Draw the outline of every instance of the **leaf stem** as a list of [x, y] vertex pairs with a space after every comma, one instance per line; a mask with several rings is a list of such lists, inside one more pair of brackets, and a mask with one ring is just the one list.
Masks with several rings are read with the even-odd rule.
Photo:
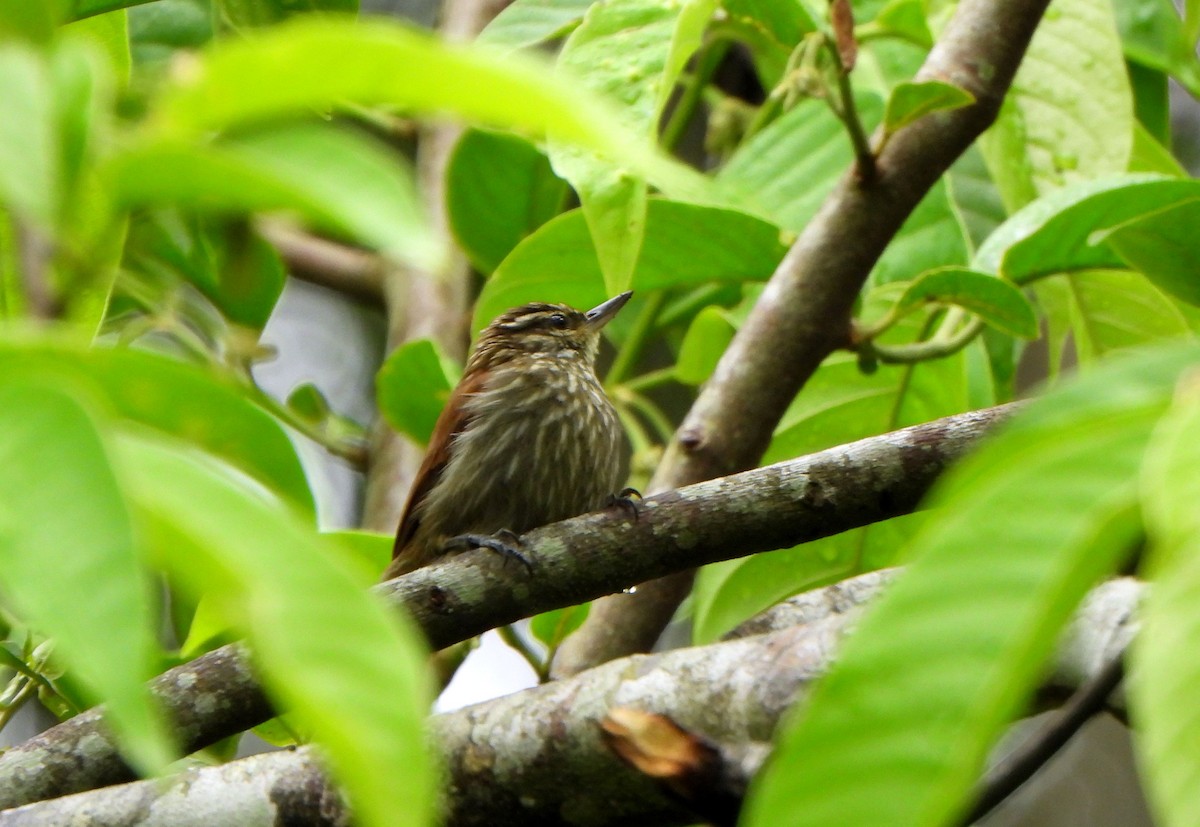
[[823, 44], [833, 63], [837, 79], [839, 105], [831, 107], [835, 114], [844, 124], [854, 147], [859, 178], [863, 183], [869, 183], [874, 180], [877, 174], [875, 158], [856, 106], [849, 72], [843, 63], [835, 44], [828, 37], [824, 37]]

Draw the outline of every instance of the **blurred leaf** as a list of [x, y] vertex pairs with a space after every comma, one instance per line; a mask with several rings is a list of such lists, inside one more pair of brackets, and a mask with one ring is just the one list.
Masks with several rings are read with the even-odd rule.
[[543, 644], [552, 652], [560, 645], [565, 638], [580, 627], [589, 613], [590, 604], [582, 604], [539, 614], [530, 620], [530, 630], [534, 637]]
[[675, 378], [684, 384], [698, 385], [706, 381], [714, 370], [721, 356], [732, 339], [735, 331], [723, 308], [716, 306], [708, 306], [701, 310], [693, 319], [681, 344], [675, 366]]
[[[644, 137], [630, 132], [610, 105], [581, 90], [577, 82], [547, 68], [542, 62], [521, 55], [504, 55], [481, 46], [452, 45], [396, 23], [375, 19], [358, 22], [300, 16], [248, 40], [224, 42], [201, 57], [187, 72], [178, 72], [158, 105], [150, 132], [162, 136], [195, 138], [211, 132], [286, 115], [325, 111], [346, 103], [396, 105], [414, 113], [452, 114], [484, 126], [507, 128], [577, 144], [628, 166], [674, 197], [717, 198], [720, 194], [703, 175], [658, 153]], [[339, 56], [331, 65], [328, 55]]]
[[379, 581], [380, 576], [391, 560], [395, 539], [394, 535], [362, 530], [344, 530], [340, 531], [328, 532], [323, 535], [335, 539], [340, 550], [344, 552], [344, 557], [355, 571], [355, 576], [361, 576], [362, 585], [365, 588]]
[[50, 40], [58, 23], [61, 19], [65, 10], [65, 0], [39, 0], [33, 2], [19, 1], [0, 3], [0, 45], [11, 38], [22, 38], [38, 42], [45, 42]]
[[1067, 184], [1126, 170], [1132, 144], [1133, 101], [1110, 0], [1056, 0], [1037, 28], [997, 120], [979, 142], [988, 166], [1009, 210], [1014, 211], [1035, 198]]
[[294, 211], [321, 228], [351, 236], [401, 260], [427, 267], [435, 266], [444, 252], [429, 230], [414, 193], [409, 175], [392, 153], [361, 134], [321, 124], [299, 122], [229, 138], [208, 147], [170, 142], [143, 145], [119, 155], [108, 169], [108, 177], [124, 204], [174, 204], [215, 211]]
[[[648, 204], [646, 240], [632, 281], [635, 291], [678, 286], [691, 286], [716, 281], [767, 280], [786, 251], [775, 227], [743, 213], [652, 198]], [[472, 329], [479, 330], [505, 309], [530, 301], [561, 301], [579, 308], [593, 307], [607, 296], [601, 274], [581, 211], [575, 210], [555, 218], [519, 244], [486, 283], [475, 310]]]
[[989, 748], [1031, 695], [1063, 624], [1088, 588], [1120, 563], [1140, 534], [1131, 488], [1152, 428], [1169, 399], [1177, 374], [1200, 358], [1200, 351], [1191, 346], [1159, 349], [1112, 362], [1036, 402], [941, 480], [929, 504], [942, 508], [911, 544], [912, 563], [859, 623], [829, 674], [816, 686], [802, 713], [795, 717], [747, 802], [746, 825], [769, 824], [782, 811], [796, 824], [942, 824], [960, 812], [974, 788]]
[[129, 349], [87, 348], [63, 338], [57, 340], [48, 336], [11, 334], [0, 338], [0, 375], [62, 376], [83, 384], [105, 400], [117, 415], [192, 443], [222, 458], [309, 513], [314, 509], [312, 496], [294, 448], [277, 421], [247, 398], [239, 385], [218, 374], [146, 351]]
[[64, 33], [86, 41], [97, 46], [108, 60], [108, 67], [123, 83], [128, 81], [131, 65], [131, 59], [127, 15], [124, 10], [69, 24], [63, 28]]
[[477, 42], [513, 50], [531, 47], [545, 41], [562, 37], [577, 25], [594, 0], [514, 0], [499, 13], [482, 31]]
[[1196, 438], [1200, 423], [1195, 373], [1182, 377], [1176, 405], [1159, 424], [1145, 458], [1141, 475], [1141, 498], [1150, 544], [1143, 571], [1154, 579], [1140, 610], [1141, 630], [1132, 645], [1130, 701], [1138, 729], [1138, 762], [1143, 766], [1154, 811], [1164, 825], [1190, 825], [1200, 820], [1200, 797], [1195, 781], [1200, 760], [1198, 722], [1192, 711], [1195, 686], [1200, 675], [1196, 658], [1185, 655], [1200, 629], [1200, 525], [1195, 505], [1200, 497], [1200, 477], [1195, 473], [1200, 461], [1200, 442]]
[[381, 412], [392, 427], [422, 445], [427, 444], [440, 414], [460, 376], [462, 369], [444, 354], [437, 343], [428, 338], [404, 343], [390, 354], [376, 376], [377, 401]]
[[45, 230], [55, 226], [61, 195], [61, 170], [57, 149], [59, 137], [54, 128], [54, 95], [49, 67], [38, 53], [23, 44], [0, 42], [0, 98], [4, 101], [5, 117], [0, 120], [0, 202], [18, 216]]
[[886, 132], [893, 133], [916, 120], [930, 113], [956, 109], [972, 104], [975, 99], [968, 91], [952, 84], [937, 80], [924, 80], [926, 81], [900, 83], [894, 87], [888, 99], [884, 119]]
[[979, 249], [972, 263], [974, 269], [999, 273], [1019, 285], [1041, 276], [1059, 272], [1100, 267], [1120, 267], [1123, 263], [1108, 245], [1097, 243], [1096, 233], [1189, 200], [1200, 199], [1200, 182], [1143, 174], [1125, 174], [1074, 185], [1039, 199], [1013, 216], [994, 232]]
[[265, 26], [276, 24], [295, 14], [313, 12], [356, 14], [359, 9], [359, 0], [214, 0], [218, 12], [225, 22], [236, 28]]
[[961, 307], [980, 317], [984, 322], [1002, 331], [1021, 338], [1032, 339], [1038, 336], [1037, 320], [1032, 307], [1018, 288], [994, 275], [957, 267], [948, 267], [926, 272], [913, 281], [905, 290], [897, 305], [898, 312], [906, 313], [923, 303], [936, 302]]
[[1187, 179], [1188, 174], [1174, 155], [1153, 136], [1142, 124], [1135, 124], [1134, 143], [1130, 161], [1129, 172], [1145, 172]]
[[927, 49], [932, 47], [934, 39], [926, 19], [924, 4], [921, 0], [890, 0], [884, 8], [879, 11], [873, 22], [882, 32], [890, 36], [902, 38]]
[[723, 23], [753, 55], [760, 80], [765, 88], [777, 82], [784, 73], [789, 56], [805, 35], [818, 30], [818, 24], [802, 0], [784, 0], [777, 2], [770, 0], [723, 0], [722, 5], [725, 15]]
[[456, 145], [447, 168], [447, 209], [452, 230], [474, 266], [484, 274], [490, 274], [521, 240], [557, 214], [561, 209], [568, 191], [567, 184], [555, 175], [546, 156], [526, 140], [501, 133], [472, 129], [466, 131]]
[[158, 652], [154, 637], [155, 613], [150, 601], [151, 588], [139, 568], [133, 528], [95, 423], [67, 388], [6, 373], [7, 381], [0, 383], [0, 483], [0, 578], [6, 596], [22, 615], [55, 640], [56, 651], [89, 691], [91, 703], [103, 701], [123, 754], [143, 774], [161, 773], [177, 752], [143, 682], [153, 675]]
[[[120, 442], [120, 460], [140, 522], [157, 549], [163, 565], [194, 590], [209, 595], [220, 612], [247, 635], [254, 662], [272, 699], [312, 734], [349, 797], [357, 819], [366, 825], [427, 825], [433, 813], [435, 772], [426, 745], [423, 723], [430, 698], [419, 633], [396, 613], [363, 589], [344, 558], [302, 520], [227, 467], [199, 453], [155, 439], [127, 436]], [[405, 784], [395, 784], [395, 767], [405, 767]]]
[[131, 55], [135, 65], [162, 64], [169, 60], [181, 49], [196, 49], [211, 40], [214, 34], [212, 17], [208, 0], [156, 0], [150, 3], [134, 7], [128, 12]]

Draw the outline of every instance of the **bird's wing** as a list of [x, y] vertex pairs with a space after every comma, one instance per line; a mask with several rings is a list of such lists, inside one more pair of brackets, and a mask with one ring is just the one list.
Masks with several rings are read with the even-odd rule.
[[417, 507], [427, 496], [439, 480], [449, 460], [451, 446], [455, 438], [467, 428], [472, 418], [466, 410], [466, 399], [482, 389], [485, 371], [477, 371], [463, 378], [451, 394], [437, 421], [429, 442], [428, 450], [416, 475], [398, 528], [393, 553], [393, 559], [400, 557], [417, 532], [420, 522]]

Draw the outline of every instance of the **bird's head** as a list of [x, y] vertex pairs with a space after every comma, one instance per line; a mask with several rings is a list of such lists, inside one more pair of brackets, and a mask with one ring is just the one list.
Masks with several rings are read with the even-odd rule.
[[482, 333], [477, 349], [477, 354], [486, 354], [489, 360], [528, 354], [552, 356], [582, 354], [589, 359], [594, 358], [599, 346], [600, 331], [615, 316], [631, 297], [633, 291], [627, 291], [587, 311], [580, 311], [563, 304], [532, 303], [513, 308], [500, 315]]

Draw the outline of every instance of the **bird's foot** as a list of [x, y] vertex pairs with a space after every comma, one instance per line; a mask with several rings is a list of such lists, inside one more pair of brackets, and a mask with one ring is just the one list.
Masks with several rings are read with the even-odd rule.
[[521, 537], [508, 529], [501, 529], [493, 535], [471, 534], [465, 534], [453, 537], [446, 541], [443, 549], [447, 552], [460, 552], [478, 548], [488, 549], [502, 556], [506, 560], [513, 559], [521, 563], [528, 571], [532, 572], [532, 563], [518, 548], [523, 545]]
[[639, 502], [643, 499], [641, 494], [636, 489], [627, 487], [616, 494], [609, 495], [606, 507], [618, 507], [627, 512], [634, 521], [638, 520], [639, 514]]

